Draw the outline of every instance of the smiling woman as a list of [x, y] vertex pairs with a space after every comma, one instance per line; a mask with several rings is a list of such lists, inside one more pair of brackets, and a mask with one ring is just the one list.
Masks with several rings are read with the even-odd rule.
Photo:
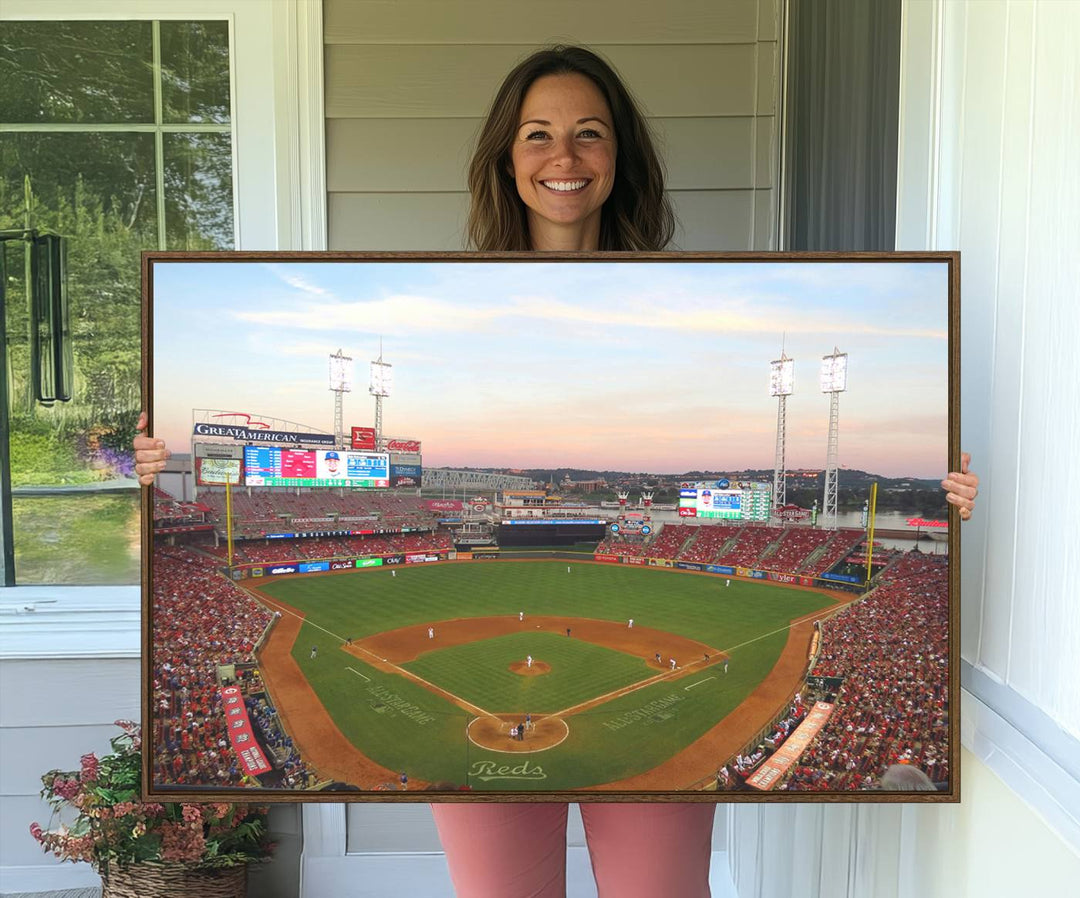
[[511, 149], [511, 168], [518, 194], [527, 208], [528, 230], [534, 241], [542, 240], [554, 248], [572, 251], [598, 245], [602, 208], [611, 193], [615, 171], [616, 146], [610, 111], [599, 89], [586, 77], [576, 74], [549, 75], [537, 80], [526, 94], [520, 113], [521, 123]]
[[674, 234], [674, 217], [664, 190], [664, 174], [646, 121], [633, 97], [611, 67], [595, 54], [581, 47], [554, 47], [531, 55], [510, 72], [497, 93], [482, 128], [467, 178], [471, 199], [468, 227], [469, 243], [478, 250], [638, 250], [664, 250]]

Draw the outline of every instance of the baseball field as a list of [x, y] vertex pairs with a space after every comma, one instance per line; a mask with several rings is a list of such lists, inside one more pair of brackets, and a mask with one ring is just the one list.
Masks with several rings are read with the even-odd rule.
[[[283, 615], [259, 658], [264, 676], [300, 752], [322, 775], [372, 789], [408, 774], [411, 789], [435, 783], [498, 791], [683, 790], [715, 771], [728, 745], [752, 736], [787, 698], [804, 670], [813, 617], [835, 606], [837, 598], [817, 591], [735, 579], [665, 569], [573, 562], [503, 560], [430, 564], [285, 578], [246, 584]], [[527, 722], [522, 738], [511, 738], [511, 727]]]

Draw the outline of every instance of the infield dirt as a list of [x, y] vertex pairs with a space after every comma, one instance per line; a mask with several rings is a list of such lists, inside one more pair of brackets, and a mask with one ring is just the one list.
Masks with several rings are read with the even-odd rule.
[[[516, 615], [436, 621], [379, 633], [340, 648], [377, 667], [406, 676], [474, 714], [481, 710], [398, 667], [432, 649], [440, 649], [513, 633], [541, 630], [563, 635], [570, 627], [571, 637], [643, 657], [657, 671], [656, 678], [675, 679], [716, 664], [726, 657], [718, 648], [663, 631], [611, 621], [538, 615], [520, 621]], [[304, 616], [294, 608], [260, 593], [260, 600], [283, 613], [260, 653], [261, 670], [279, 711], [303, 758], [325, 778], [351, 783], [369, 791], [395, 781], [399, 773], [372, 761], [351, 743], [337, 727], [291, 655]], [[640, 775], [588, 787], [584, 791], [669, 791], [690, 787], [716, 766], [742, 749], [797, 688], [806, 669], [808, 648], [813, 630], [813, 618], [826, 616], [832, 608], [791, 625], [784, 649], [771, 671], [740, 705], [698, 739], [656, 767]], [[566, 739], [566, 718], [638, 688], [637, 684], [538, 720], [525, 741], [515, 742], [508, 737], [511, 715], [485, 716], [470, 726], [469, 739], [492, 750], [510, 752], [543, 750]], [[521, 660], [524, 675], [542, 675], [544, 662], [536, 658], [532, 673]], [[410, 785], [420, 790], [429, 784], [410, 775]], [[680, 666], [671, 671], [669, 659], [674, 657]], [[435, 627], [435, 639], [428, 637], [428, 626]], [[656, 664], [655, 653], [661, 653], [662, 664]]]

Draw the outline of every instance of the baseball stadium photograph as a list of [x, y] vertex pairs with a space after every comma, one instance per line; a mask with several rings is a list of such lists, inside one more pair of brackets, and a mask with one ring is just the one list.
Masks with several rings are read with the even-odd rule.
[[687, 800], [958, 800], [958, 537], [939, 479], [958, 451], [958, 256], [950, 253], [828, 256], [690, 254], [500, 258], [475, 254], [155, 253], [143, 254], [145, 376], [149, 430], [171, 452], [165, 470], [144, 497], [143, 616], [144, 794], [164, 800], [246, 796], [258, 801]]

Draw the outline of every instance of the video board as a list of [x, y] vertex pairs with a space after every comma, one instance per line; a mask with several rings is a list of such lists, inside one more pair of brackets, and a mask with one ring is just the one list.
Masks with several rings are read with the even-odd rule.
[[392, 487], [420, 487], [422, 483], [422, 466], [417, 464], [400, 464], [392, 461], [390, 467], [390, 479]]
[[724, 520], [769, 522], [772, 509], [772, 484], [749, 481], [732, 481], [723, 479], [715, 481], [680, 484], [679, 516]]
[[389, 469], [389, 454], [348, 450], [301, 450], [249, 445], [244, 447], [244, 461], [245, 483], [254, 486], [270, 486], [387, 488], [390, 482]]

